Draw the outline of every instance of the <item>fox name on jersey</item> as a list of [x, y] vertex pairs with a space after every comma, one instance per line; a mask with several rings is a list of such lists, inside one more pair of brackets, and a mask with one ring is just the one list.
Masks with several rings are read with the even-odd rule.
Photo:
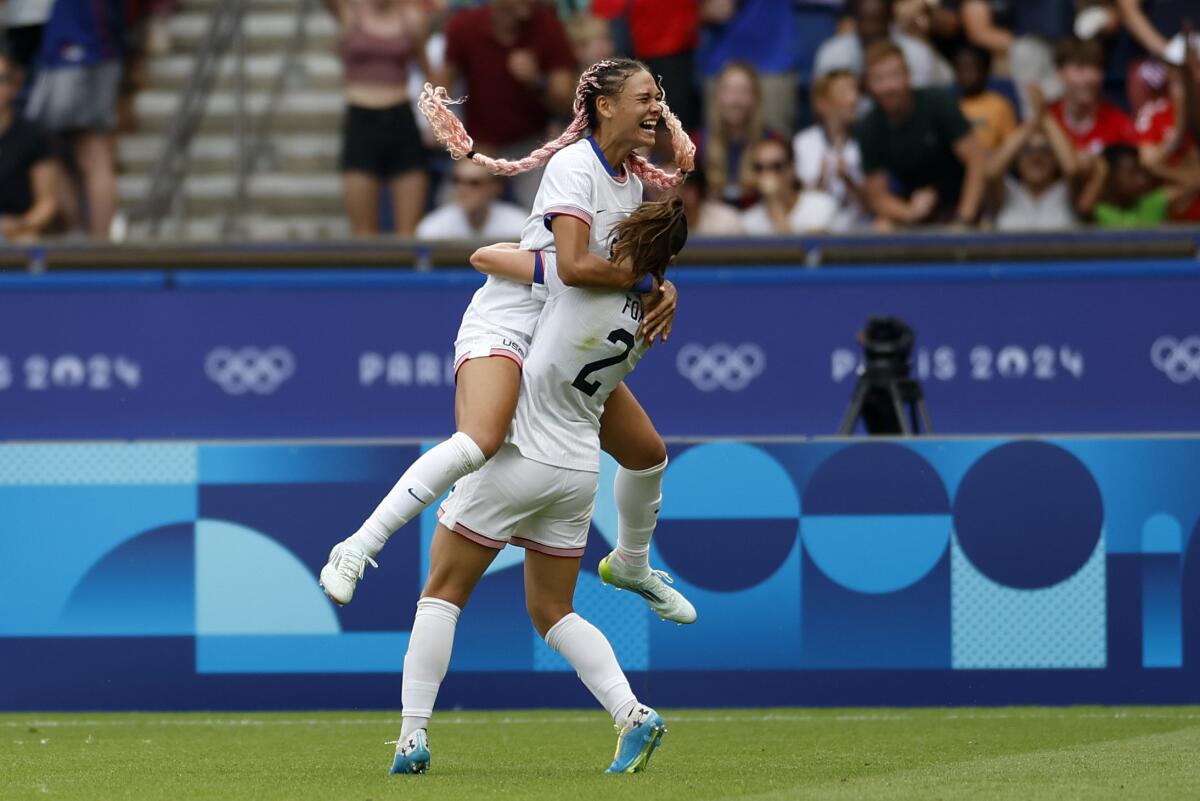
[[633, 369], [647, 349], [637, 332], [643, 311], [641, 296], [620, 291], [565, 286], [558, 274], [555, 254], [542, 252], [541, 257], [547, 297], [523, 371], [518, 404], [508, 439], [525, 457], [557, 467], [598, 473], [600, 419], [608, 396]]

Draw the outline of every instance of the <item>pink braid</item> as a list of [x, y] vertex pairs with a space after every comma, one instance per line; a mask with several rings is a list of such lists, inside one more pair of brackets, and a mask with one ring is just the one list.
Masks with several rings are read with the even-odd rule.
[[573, 108], [576, 116], [559, 137], [542, 145], [523, 158], [515, 161], [496, 159], [473, 151], [473, 142], [461, 122], [450, 110], [450, 106], [464, 102], [465, 98], [456, 100], [450, 98], [444, 87], [434, 87], [427, 82], [417, 101], [418, 108], [427, 119], [436, 138], [443, 144], [454, 159], [468, 158], [497, 175], [514, 176], [534, 169], [544, 164], [557, 152], [583, 138], [588, 126], [586, 99], [589, 91], [599, 91], [600, 85], [596, 77], [599, 71], [613, 66], [614, 62], [602, 61], [595, 64], [582, 74], [576, 89]]
[[632, 154], [626, 160], [627, 168], [644, 181], [660, 189], [669, 189], [682, 184], [688, 173], [694, 170], [696, 145], [684, 130], [680, 121], [664, 100], [661, 104], [663, 111], [663, 120], [670, 134], [677, 168], [675, 172], [669, 173], [654, 165], [640, 155]]

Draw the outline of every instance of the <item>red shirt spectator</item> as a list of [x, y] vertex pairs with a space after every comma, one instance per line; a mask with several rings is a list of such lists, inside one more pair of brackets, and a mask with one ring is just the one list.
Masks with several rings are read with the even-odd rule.
[[699, 9], [695, 0], [592, 0], [592, 14], [608, 19], [617, 19], [627, 12], [629, 21], [630, 35], [636, 56], [641, 59], [652, 59], [676, 54], [682, 51], [694, 49], [698, 43]]
[[[1174, 133], [1176, 122], [1176, 109], [1174, 103], [1168, 98], [1159, 98], [1147, 102], [1138, 113], [1135, 125], [1138, 146], [1160, 146]], [[1178, 166], [1188, 158], [1195, 158], [1196, 142], [1191, 135], [1185, 133], [1173, 151], [1165, 155], [1166, 164], [1172, 167]], [[1184, 221], [1200, 221], [1200, 198], [1197, 198], [1188, 208], [1171, 214], [1172, 219]]]
[[446, 26], [446, 63], [451, 75], [464, 79], [469, 102], [465, 106], [465, 126], [475, 141], [489, 146], [502, 147], [543, 135], [549, 118], [544, 88], [552, 95], [560, 92], [563, 85], [569, 84], [567, 98], [549, 98], [558, 102], [566, 101], [564, 111], [569, 113], [569, 93], [573, 91], [576, 66], [567, 34], [553, 10], [540, 6], [529, 9], [529, 15], [523, 17], [508, 9], [506, 4], [502, 10], [491, 5], [459, 11]]
[[1049, 111], [1077, 150], [1098, 154], [1108, 145], [1120, 143], [1131, 144], [1137, 143], [1137, 136], [1133, 124], [1129, 118], [1120, 108], [1104, 100], [1099, 100], [1089, 128], [1074, 128], [1067, 122], [1063, 107], [1063, 100], [1050, 105]]

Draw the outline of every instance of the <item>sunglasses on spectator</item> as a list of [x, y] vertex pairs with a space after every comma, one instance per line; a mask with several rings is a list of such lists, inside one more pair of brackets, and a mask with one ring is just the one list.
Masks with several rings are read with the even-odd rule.
[[787, 170], [788, 166], [786, 161], [778, 160], [780, 161], [760, 162], [755, 162], [752, 166], [755, 173], [770, 172], [783, 172]]
[[460, 185], [474, 187], [481, 187], [486, 185], [489, 183], [489, 179], [483, 178], [472, 178], [452, 177], [451, 181], [455, 186]]

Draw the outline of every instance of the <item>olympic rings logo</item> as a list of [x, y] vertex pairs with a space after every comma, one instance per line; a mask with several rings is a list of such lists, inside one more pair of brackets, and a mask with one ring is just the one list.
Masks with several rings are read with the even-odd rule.
[[747, 343], [734, 347], [724, 343], [716, 343], [708, 347], [696, 344], [688, 344], [680, 349], [676, 361], [680, 374], [691, 381], [702, 392], [712, 392], [719, 388], [735, 392], [742, 391], [765, 370], [766, 358], [764, 351], [757, 344]]
[[289, 350], [281, 346], [273, 346], [262, 350], [254, 347], [245, 347], [238, 349], [219, 347], [210, 351], [205, 360], [205, 374], [225, 392], [230, 395], [242, 395], [248, 392], [263, 395], [274, 393], [293, 374], [295, 367], [295, 358]]
[[1152, 364], [1176, 384], [1185, 384], [1194, 379], [1200, 380], [1200, 336], [1192, 335], [1179, 340], [1171, 336], [1160, 336], [1151, 346], [1150, 353]]

